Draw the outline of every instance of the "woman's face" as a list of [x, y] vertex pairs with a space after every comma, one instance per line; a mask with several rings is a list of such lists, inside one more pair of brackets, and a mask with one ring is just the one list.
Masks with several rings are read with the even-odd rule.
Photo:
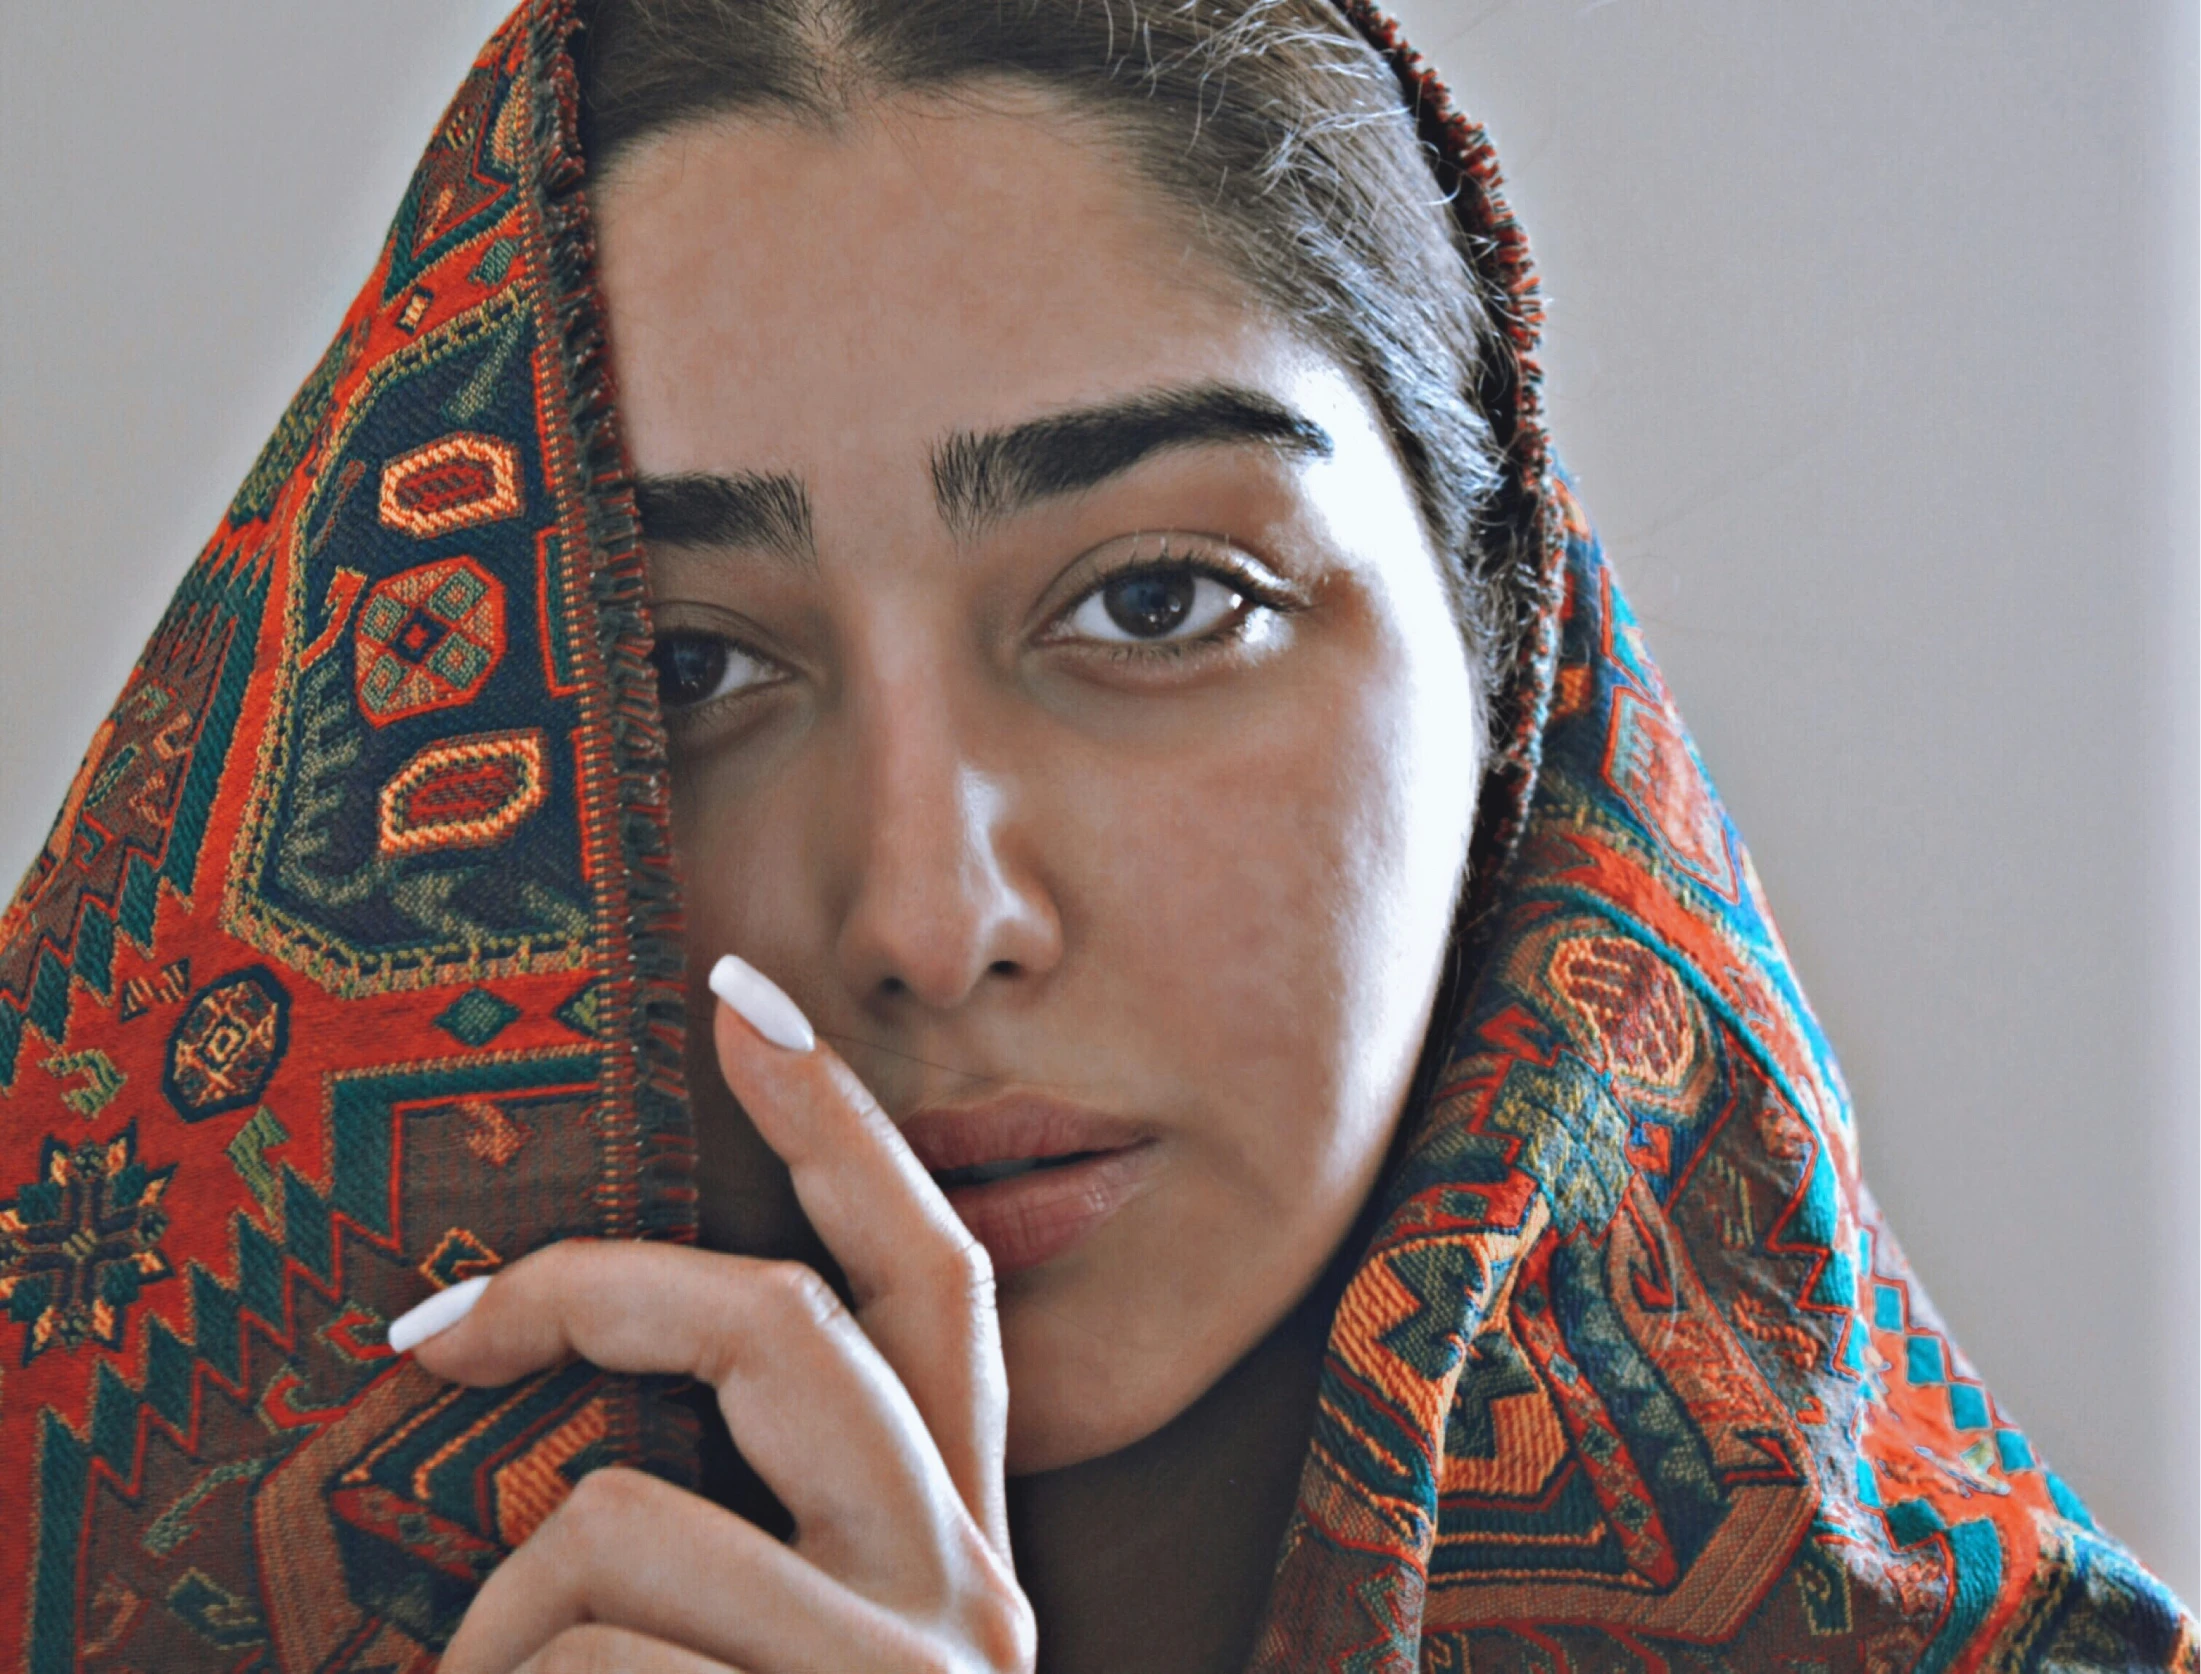
[[[1371, 1187], [1417, 1062], [1465, 855], [1479, 767], [1469, 671], [1411, 489], [1360, 387], [1203, 256], [1172, 206], [1035, 94], [986, 101], [886, 101], [834, 128], [730, 118], [652, 140], [625, 158], [595, 199], [625, 436], [642, 485], [686, 894], [693, 1014], [708, 1017], [704, 972], [733, 950], [784, 984], [934, 1167], [1101, 1152], [949, 1193], [995, 1259], [1010, 1390], [1009, 1468], [1044, 1470], [1121, 1449], [1181, 1412], [1284, 1316], [1325, 1267]], [[705, 1240], [774, 1255], [811, 1249], [784, 1174], [721, 1087], [705, 1027], [690, 1031]]]

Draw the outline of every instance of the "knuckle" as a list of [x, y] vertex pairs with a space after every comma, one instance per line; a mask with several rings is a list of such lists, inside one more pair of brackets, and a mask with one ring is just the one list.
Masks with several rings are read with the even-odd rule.
[[994, 1298], [996, 1277], [992, 1257], [984, 1244], [966, 1232], [960, 1252], [964, 1281], [970, 1293], [990, 1306]]
[[647, 1513], [648, 1502], [654, 1498], [655, 1480], [627, 1467], [607, 1466], [584, 1475], [552, 1515], [545, 1531], [554, 1531], [559, 1544], [574, 1546], [587, 1553], [621, 1551], [627, 1534]]
[[990, 1670], [1010, 1670], [1023, 1674], [1034, 1668], [1037, 1659], [1038, 1637], [1034, 1610], [1020, 1592], [1011, 1600], [1002, 1601], [990, 1609], [982, 1610], [973, 1625], [973, 1639], [983, 1667]]
[[500, 1270], [492, 1290], [501, 1289], [511, 1304], [526, 1310], [547, 1309], [560, 1314], [564, 1300], [585, 1294], [602, 1281], [603, 1242], [590, 1238], [569, 1238], [540, 1247]]
[[523, 1265], [537, 1282], [550, 1286], [568, 1285], [597, 1259], [597, 1240], [583, 1238], [571, 1238], [557, 1241], [535, 1250], [514, 1266], [515, 1271]]
[[[1016, 1577], [1012, 1565], [973, 1525], [965, 1524], [962, 1541], [952, 1543], [947, 1595], [954, 1598], [956, 1660], [942, 1666], [965, 1672], [975, 1667], [993, 1674], [1030, 1674], [1037, 1664], [1039, 1640], [1036, 1611]], [[928, 1647], [929, 1655], [940, 1655], [939, 1646]]]
[[801, 1262], [783, 1261], [764, 1264], [758, 1277], [767, 1305], [781, 1313], [791, 1324], [813, 1328], [833, 1326], [848, 1311], [825, 1279], [813, 1268]]
[[958, 1225], [959, 1238], [940, 1240], [924, 1261], [924, 1273], [932, 1289], [991, 1309], [995, 1300], [995, 1276], [991, 1257], [984, 1245]]
[[530, 1666], [535, 1674], [621, 1674], [629, 1666], [628, 1647], [622, 1644], [623, 1637], [597, 1624], [582, 1624], [562, 1631], [538, 1652]]
[[970, 1632], [984, 1669], [1028, 1671], [1036, 1665], [1038, 1646], [1037, 1615], [1028, 1597], [1004, 1564], [996, 1560], [987, 1564], [972, 1604]]

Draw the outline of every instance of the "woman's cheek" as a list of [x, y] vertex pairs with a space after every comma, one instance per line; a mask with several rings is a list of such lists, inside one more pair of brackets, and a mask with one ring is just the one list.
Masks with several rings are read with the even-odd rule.
[[1185, 1138], [1235, 1177], [1231, 1184], [1273, 1213], [1306, 1205], [1308, 1170], [1359, 1172], [1338, 1150], [1380, 1149], [1391, 1113], [1365, 1067], [1372, 1036], [1397, 1034], [1368, 1015], [1396, 999], [1388, 947], [1405, 858], [1399, 850], [1404, 811], [1399, 771], [1385, 756], [1394, 731], [1382, 693], [1333, 687], [1250, 716], [1216, 749], [1199, 751], [1167, 772], [1082, 776], [1087, 814], [1105, 829], [1090, 871], [1097, 898], [1081, 916], [1095, 937], [1087, 954], [1105, 983], [1138, 1008], [1141, 1037], [1165, 1048], [1181, 1084], [1199, 1088], [1214, 1131]]

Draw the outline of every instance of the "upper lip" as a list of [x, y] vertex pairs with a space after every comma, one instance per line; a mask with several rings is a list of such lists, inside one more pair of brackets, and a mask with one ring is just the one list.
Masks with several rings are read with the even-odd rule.
[[1036, 1094], [1012, 1092], [969, 1105], [932, 1105], [913, 1113], [900, 1126], [907, 1143], [930, 1173], [998, 1162], [1125, 1149], [1154, 1137], [1148, 1126]]

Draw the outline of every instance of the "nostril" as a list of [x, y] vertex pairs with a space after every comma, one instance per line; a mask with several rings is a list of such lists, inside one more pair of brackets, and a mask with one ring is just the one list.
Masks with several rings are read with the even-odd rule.
[[873, 1003], [899, 1006], [914, 1001], [925, 1006], [949, 1006], [974, 997], [977, 983], [990, 979], [1021, 982], [1031, 968], [1013, 957], [993, 960], [977, 970], [965, 965], [959, 971], [944, 969], [938, 972], [880, 973], [872, 990]]

